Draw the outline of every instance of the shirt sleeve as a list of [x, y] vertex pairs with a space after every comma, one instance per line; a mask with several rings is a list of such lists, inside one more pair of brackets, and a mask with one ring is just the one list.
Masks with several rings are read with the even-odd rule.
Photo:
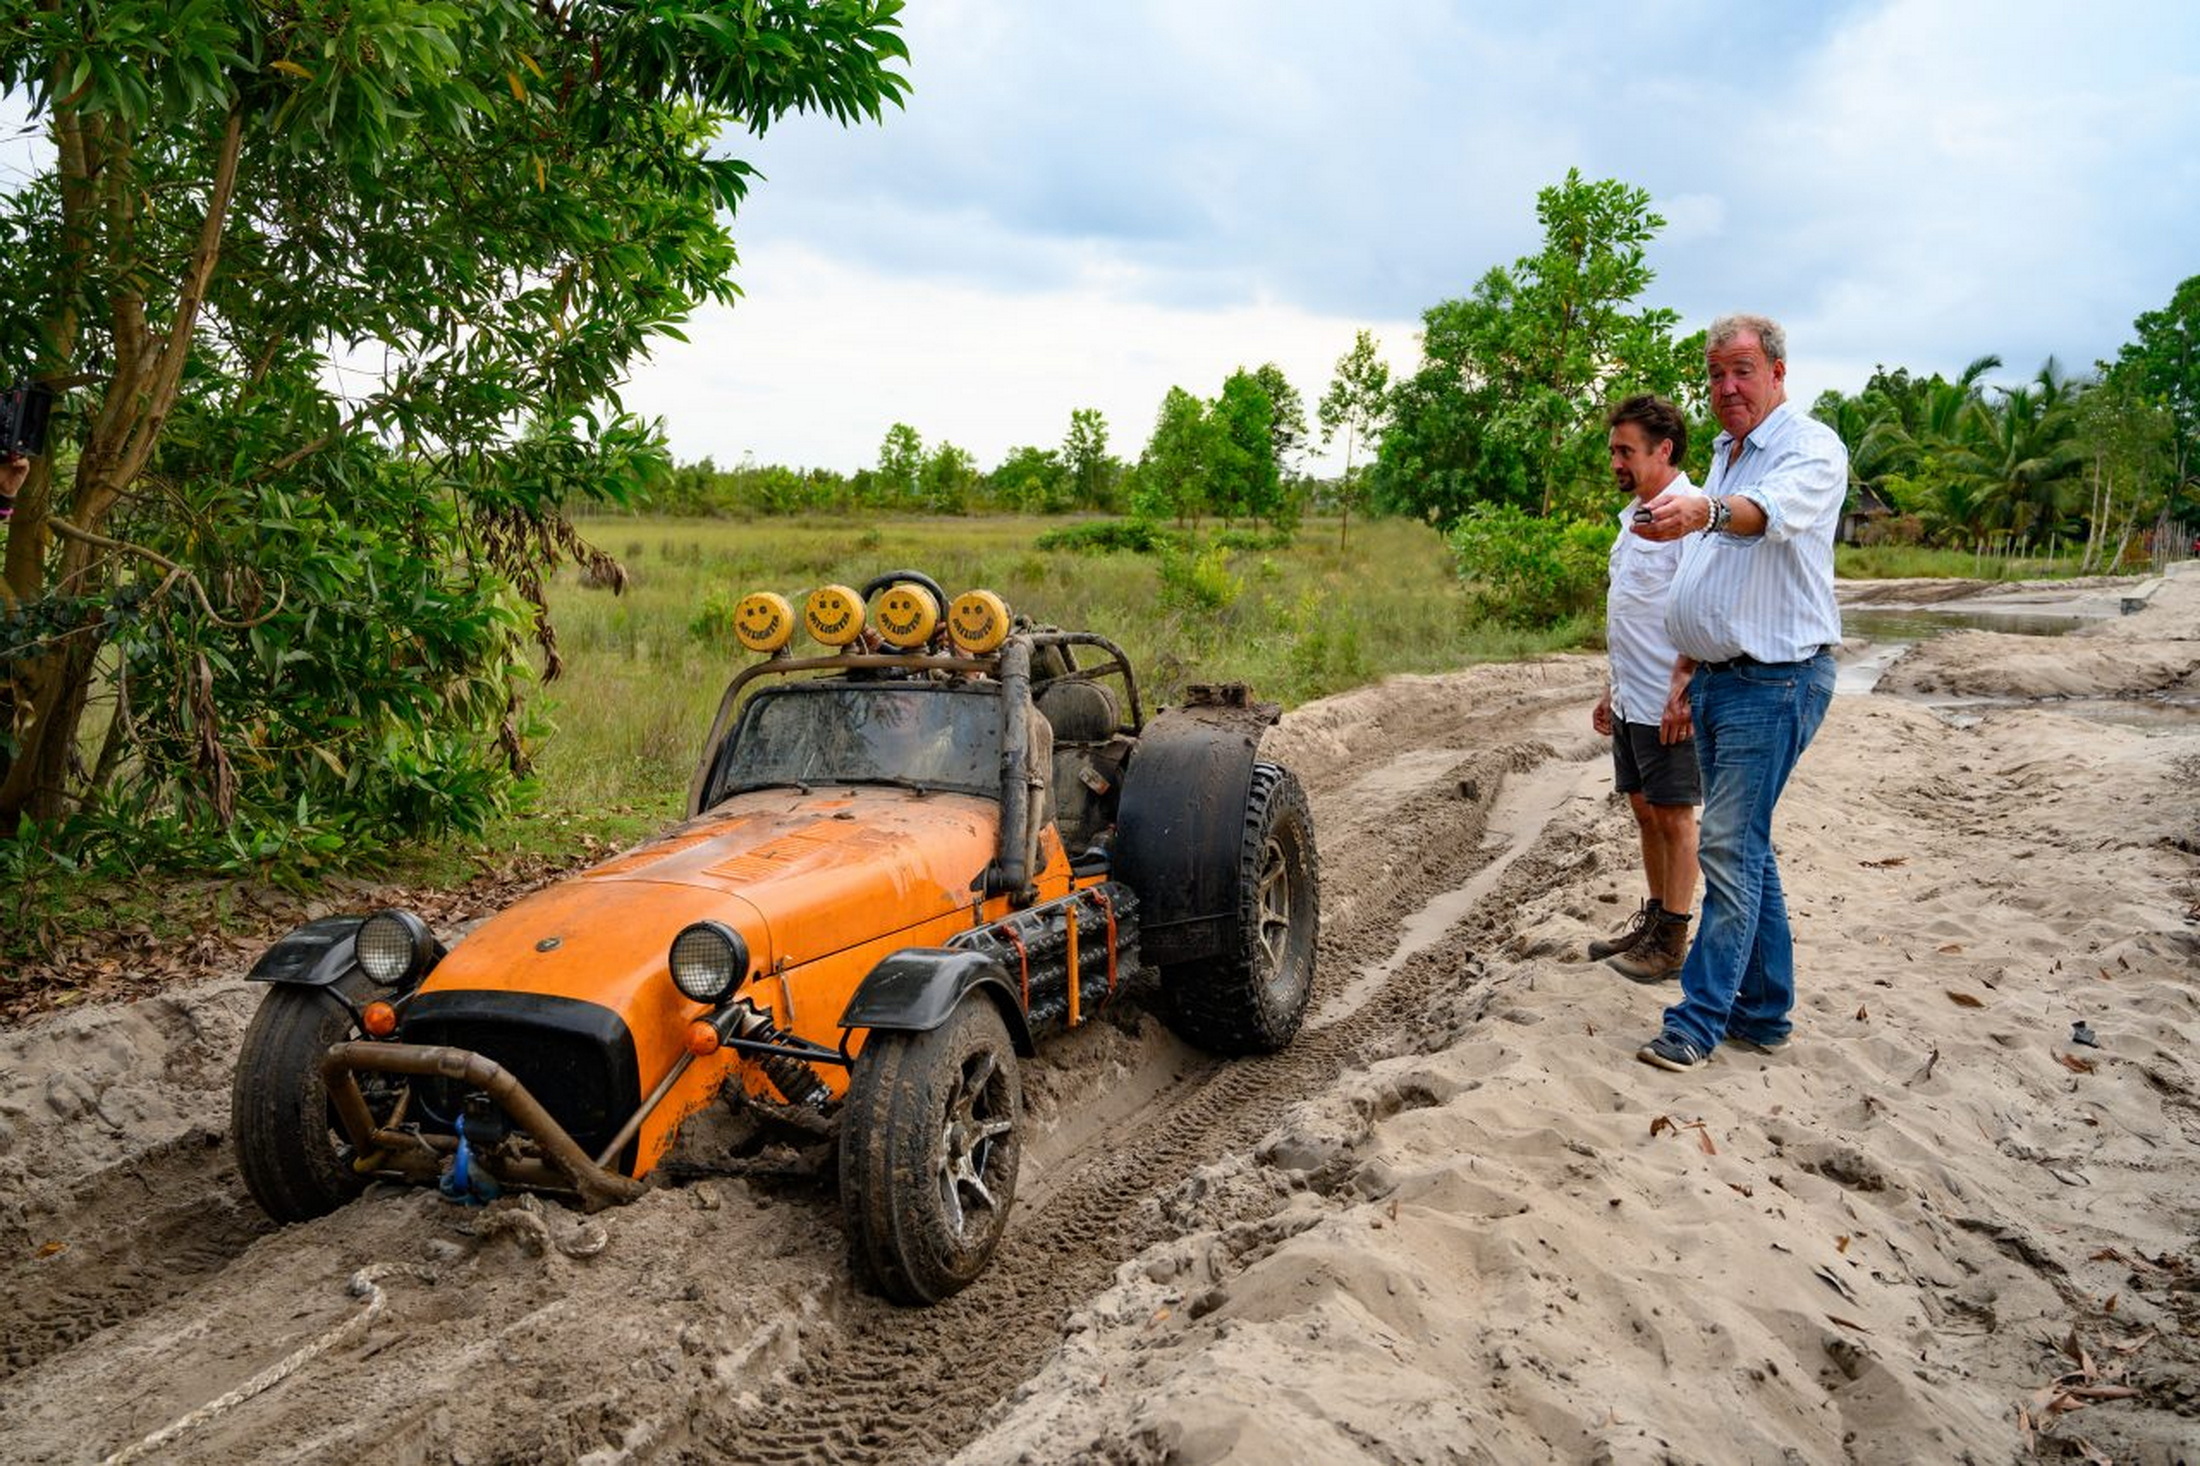
[[1837, 518], [1847, 493], [1847, 452], [1837, 436], [1829, 432], [1790, 432], [1771, 451], [1773, 460], [1750, 483], [1734, 490], [1739, 496], [1749, 498], [1764, 511], [1767, 521], [1763, 537], [1772, 542], [1789, 541]]

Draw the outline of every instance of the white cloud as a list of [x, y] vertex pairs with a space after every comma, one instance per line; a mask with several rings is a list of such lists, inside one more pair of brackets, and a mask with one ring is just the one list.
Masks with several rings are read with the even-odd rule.
[[[1136, 270], [1103, 258], [1074, 286], [1009, 295], [971, 283], [899, 279], [803, 247], [774, 245], [747, 251], [743, 277], [748, 296], [734, 309], [706, 311], [690, 328], [691, 344], [662, 348], [626, 394], [630, 408], [664, 418], [677, 455], [731, 465], [752, 452], [760, 461], [851, 470], [871, 463], [888, 427], [899, 420], [915, 426], [928, 444], [952, 440], [989, 468], [1016, 445], [1058, 446], [1074, 409], [1097, 406], [1109, 424], [1111, 452], [1135, 458], [1170, 385], [1212, 398], [1230, 372], [1275, 361], [1304, 397], [1308, 416], [1364, 321], [1323, 315], [1271, 300], [1199, 310], [1138, 299]], [[1416, 355], [1415, 322], [1374, 326], [1395, 369], [1409, 368]]]

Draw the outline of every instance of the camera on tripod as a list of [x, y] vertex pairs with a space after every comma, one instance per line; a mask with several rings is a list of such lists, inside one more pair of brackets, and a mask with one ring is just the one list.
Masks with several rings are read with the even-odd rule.
[[35, 383], [19, 382], [0, 396], [0, 457], [25, 458], [41, 456], [45, 452], [47, 427], [54, 396], [52, 389]]

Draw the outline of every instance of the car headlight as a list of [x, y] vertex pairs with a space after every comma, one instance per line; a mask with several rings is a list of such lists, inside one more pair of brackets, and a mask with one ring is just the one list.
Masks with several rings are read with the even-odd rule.
[[355, 956], [361, 968], [379, 985], [391, 988], [407, 987], [422, 975], [436, 946], [423, 920], [408, 911], [388, 909], [368, 917], [355, 934]]
[[724, 1002], [746, 977], [751, 955], [743, 936], [720, 922], [706, 920], [690, 925], [677, 935], [670, 950], [669, 965], [673, 981], [686, 998], [714, 1007]]

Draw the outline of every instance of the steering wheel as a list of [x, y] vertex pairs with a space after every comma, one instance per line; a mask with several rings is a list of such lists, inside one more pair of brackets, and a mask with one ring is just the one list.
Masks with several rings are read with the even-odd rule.
[[880, 591], [898, 583], [908, 582], [921, 587], [930, 593], [940, 614], [944, 617], [949, 607], [949, 599], [938, 582], [927, 574], [916, 570], [900, 569], [886, 572], [871, 579], [862, 586], [859, 593], [860, 599], [867, 605], [872, 597]]

